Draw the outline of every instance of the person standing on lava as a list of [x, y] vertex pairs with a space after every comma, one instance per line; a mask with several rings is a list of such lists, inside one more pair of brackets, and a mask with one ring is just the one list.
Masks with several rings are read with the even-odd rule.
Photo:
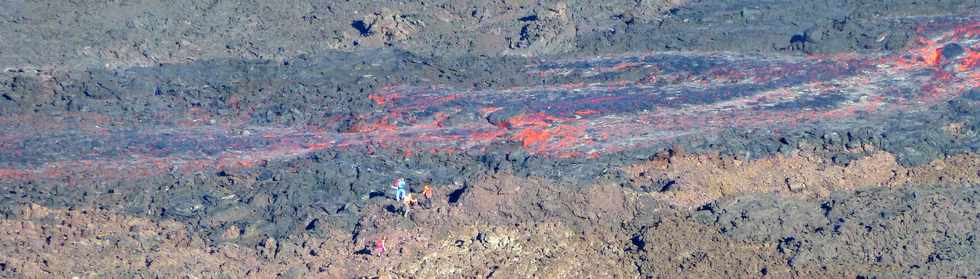
[[402, 211], [403, 215], [407, 217], [410, 210], [412, 206], [416, 205], [419, 201], [410, 193], [404, 197], [403, 202], [403, 207]]
[[424, 207], [426, 208], [430, 208], [432, 203], [432, 199], [433, 191], [429, 183], [426, 183], [423, 187], [422, 191], [421, 193], [424, 199]]
[[407, 193], [407, 184], [404, 178], [400, 178], [393, 182], [391, 186], [392, 189], [395, 189], [395, 198], [397, 201], [401, 201], [406, 197]]
[[387, 238], [388, 237], [384, 236], [375, 240], [375, 251], [379, 256], [383, 255], [386, 251], [385, 243]]

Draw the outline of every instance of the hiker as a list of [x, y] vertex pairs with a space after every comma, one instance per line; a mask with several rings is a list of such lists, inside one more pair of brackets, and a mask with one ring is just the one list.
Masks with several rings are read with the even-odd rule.
[[423, 187], [422, 191], [422, 195], [424, 199], [424, 207], [427, 208], [431, 207], [432, 199], [433, 192], [432, 189], [428, 183], [426, 183]]
[[407, 193], [406, 187], [406, 183], [404, 178], [400, 178], [395, 181], [391, 187], [391, 188], [396, 190], [395, 193], [395, 197], [397, 201], [402, 201], [405, 197]]
[[375, 250], [379, 256], [384, 254], [386, 251], [385, 243], [386, 239], [386, 237], [381, 237], [383, 238], [376, 239], [375, 242]]
[[403, 204], [403, 215], [407, 216], [409, 209], [414, 205], [418, 203], [418, 200], [410, 193], [409, 193], [404, 197]]

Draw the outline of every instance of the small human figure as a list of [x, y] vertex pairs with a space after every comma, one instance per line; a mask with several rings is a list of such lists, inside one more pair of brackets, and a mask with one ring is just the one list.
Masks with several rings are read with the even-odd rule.
[[385, 243], [386, 239], [386, 236], [375, 240], [375, 250], [379, 256], [384, 254], [386, 251]]
[[418, 200], [410, 193], [408, 193], [405, 197], [403, 201], [403, 215], [407, 216], [407, 215], [409, 211], [412, 206], [417, 204]]
[[406, 183], [404, 178], [400, 178], [393, 182], [391, 186], [392, 189], [395, 189], [395, 197], [397, 201], [402, 201], [405, 197], [407, 193], [406, 187]]
[[427, 182], [423, 187], [422, 191], [422, 195], [424, 199], [424, 206], [427, 208], [431, 207], [433, 191], [429, 184]]

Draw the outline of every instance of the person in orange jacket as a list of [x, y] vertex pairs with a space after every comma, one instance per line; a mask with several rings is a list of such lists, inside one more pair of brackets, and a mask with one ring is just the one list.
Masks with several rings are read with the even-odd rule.
[[432, 199], [433, 191], [429, 184], [427, 182], [423, 187], [422, 191], [422, 195], [424, 199], [425, 204], [424, 204], [426, 208], [431, 207], [431, 203]]

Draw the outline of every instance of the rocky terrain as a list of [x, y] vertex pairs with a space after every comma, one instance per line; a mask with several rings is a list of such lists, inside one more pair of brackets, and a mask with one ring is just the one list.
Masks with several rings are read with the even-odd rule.
[[[980, 3], [974, 0], [900, 1], [682, 1], [678, 0], [638, 1], [142, 1], [6, 1], [0, 4], [0, 256], [0, 277], [285, 278], [502, 278], [849, 277], [853, 278], [980, 277], [980, 135]], [[402, 176], [423, 204], [407, 207], [397, 201], [391, 183]], [[423, 185], [432, 185], [432, 199], [422, 197]]]

